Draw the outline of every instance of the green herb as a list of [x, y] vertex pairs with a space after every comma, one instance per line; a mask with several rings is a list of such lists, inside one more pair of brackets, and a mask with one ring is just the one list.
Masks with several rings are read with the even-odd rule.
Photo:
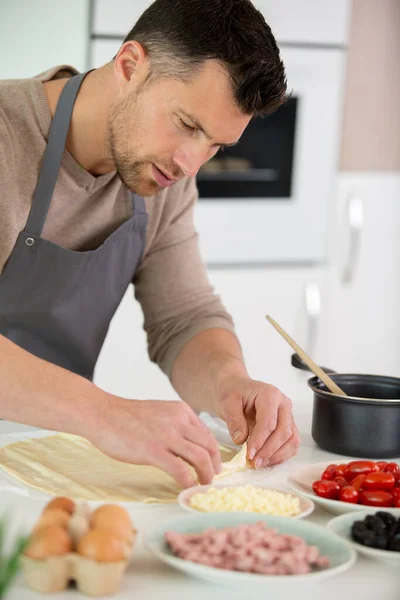
[[4, 549], [6, 534], [6, 522], [4, 518], [0, 520], [0, 599], [4, 598], [7, 590], [17, 574], [19, 567], [19, 558], [26, 546], [28, 539], [29, 538], [20, 536], [14, 543], [11, 553], [7, 556], [5, 556]]

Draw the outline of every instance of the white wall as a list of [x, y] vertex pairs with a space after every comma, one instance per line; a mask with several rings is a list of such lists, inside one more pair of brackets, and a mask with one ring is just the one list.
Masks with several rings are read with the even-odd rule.
[[89, 39], [89, 0], [0, 0], [0, 79], [27, 77], [37, 74], [53, 66], [61, 64], [70, 64], [81, 70], [86, 69], [87, 51]]

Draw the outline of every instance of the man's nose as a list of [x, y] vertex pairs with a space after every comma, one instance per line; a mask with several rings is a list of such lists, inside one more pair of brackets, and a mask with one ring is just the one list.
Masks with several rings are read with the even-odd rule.
[[204, 152], [196, 152], [181, 148], [175, 153], [174, 160], [175, 164], [181, 169], [185, 176], [189, 176], [194, 177], [196, 176], [201, 166], [206, 162], [207, 158]]

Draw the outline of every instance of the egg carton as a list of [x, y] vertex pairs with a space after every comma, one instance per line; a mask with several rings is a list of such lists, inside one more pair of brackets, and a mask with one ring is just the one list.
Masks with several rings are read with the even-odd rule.
[[129, 559], [111, 563], [101, 562], [86, 558], [76, 553], [69, 553], [62, 556], [51, 557], [43, 560], [33, 559], [25, 556], [21, 556], [21, 564], [27, 584], [32, 590], [43, 593], [53, 593], [63, 591], [74, 581], [79, 591], [90, 596], [101, 596], [116, 593], [120, 586], [123, 575], [129, 563]]
[[74, 543], [74, 548], [69, 552], [62, 555], [38, 559], [23, 555], [19, 558], [26, 583], [32, 590], [42, 593], [50, 594], [65, 590], [73, 581], [79, 591], [90, 596], [102, 596], [116, 593], [120, 587], [123, 576], [131, 560], [137, 536], [136, 528], [132, 528], [130, 536], [126, 541], [123, 560], [108, 562], [93, 559], [82, 555], [74, 550], [79, 541], [89, 530], [89, 517], [92, 509], [85, 503], [77, 505], [74, 513], [69, 522], [67, 529]]
[[104, 562], [94, 560], [81, 555], [76, 552], [72, 552], [59, 556], [51, 557], [41, 560], [35, 559], [22, 555], [20, 559], [26, 583], [32, 590], [43, 593], [53, 593], [65, 590], [73, 581], [80, 592], [92, 596], [101, 596], [116, 593], [119, 588], [124, 574], [131, 560], [136, 540], [137, 532], [133, 528], [131, 540], [126, 544], [124, 561]]

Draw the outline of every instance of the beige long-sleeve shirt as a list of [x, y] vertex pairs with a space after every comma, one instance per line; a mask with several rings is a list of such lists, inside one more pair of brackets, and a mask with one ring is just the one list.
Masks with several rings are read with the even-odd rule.
[[[145, 250], [133, 282], [135, 295], [141, 305], [144, 315], [144, 327], [147, 334], [149, 355], [169, 376], [174, 361], [187, 341], [201, 331], [216, 327], [233, 331], [232, 320], [210, 285], [198, 246], [198, 238], [193, 221], [193, 211], [198, 195], [194, 178], [187, 178], [145, 200], [149, 217]], [[42, 82], [59, 77], [65, 77], [77, 73], [72, 67], [62, 65], [30, 79], [0, 81], [0, 274], [12, 251], [19, 233], [25, 227], [51, 125], [51, 116]], [[131, 195], [115, 172], [95, 177], [81, 167], [66, 149], [42, 237], [70, 250], [83, 251], [95, 249], [123, 222], [132, 216]]]

